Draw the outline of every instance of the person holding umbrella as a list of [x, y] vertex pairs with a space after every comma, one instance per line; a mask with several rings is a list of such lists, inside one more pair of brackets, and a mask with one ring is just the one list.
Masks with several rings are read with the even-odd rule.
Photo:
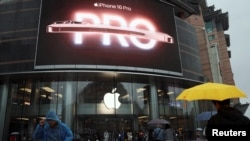
[[165, 127], [166, 141], [177, 141], [177, 138], [174, 130], [171, 126], [170, 124], [166, 124]]
[[157, 128], [155, 128], [153, 132], [154, 140], [155, 141], [165, 141], [166, 139], [166, 134], [162, 128], [162, 125], [161, 124], [157, 124]]
[[[212, 100], [213, 103], [217, 111], [217, 114], [214, 115], [208, 120], [206, 128], [205, 135], [208, 141], [213, 140], [218, 136], [218, 132], [223, 131], [219, 136], [244, 136], [246, 135], [242, 134], [241, 133], [248, 132], [249, 132], [250, 124], [250, 119], [243, 114], [242, 112], [237, 109], [233, 107], [230, 107], [230, 99], [227, 99], [225, 100], [220, 101], [216, 100]], [[229, 133], [233, 131], [235, 131], [233, 134]], [[238, 133], [240, 133], [237, 131], [242, 131], [239, 135]], [[225, 131], [228, 132], [228, 133], [223, 132]], [[246, 133], [246, 134], [250, 134], [250, 133]]]
[[249, 140], [250, 132], [250, 120], [242, 113], [237, 109], [232, 107], [230, 107], [230, 99], [238, 98], [242, 97], [246, 98], [247, 96], [245, 93], [234, 85], [225, 84], [219, 83], [208, 82], [206, 83], [194, 86], [190, 88], [184, 90], [176, 99], [177, 100], [184, 100], [188, 101], [197, 100], [211, 100], [213, 103], [217, 111], [217, 113], [210, 118], [207, 123], [205, 134], [206, 137], [208, 141], [213, 140], [220, 140], [225, 138], [223, 137], [231, 137], [228, 139], [234, 138], [238, 140], [240, 137], [245, 139], [242, 140]]

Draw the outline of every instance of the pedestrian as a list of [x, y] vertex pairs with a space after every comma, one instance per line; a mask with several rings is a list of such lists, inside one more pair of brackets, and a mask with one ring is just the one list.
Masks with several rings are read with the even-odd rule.
[[138, 134], [138, 141], [145, 141], [145, 134], [141, 129]]
[[124, 133], [123, 127], [122, 129], [118, 135], [118, 139], [116, 140], [120, 141], [124, 141], [124, 136], [125, 138]]
[[[205, 135], [208, 141], [209, 141], [215, 140], [215, 137], [219, 136], [219, 139], [223, 139], [220, 137], [227, 137], [225, 136], [232, 137], [242, 137], [247, 136], [247, 132], [249, 132], [250, 123], [250, 119], [243, 114], [242, 112], [235, 108], [231, 107], [230, 106], [230, 99], [225, 99], [227, 100], [219, 101], [214, 100], [212, 101], [217, 111], [217, 114], [214, 115], [208, 120], [206, 128]], [[234, 132], [234, 134], [230, 134], [230, 132]], [[214, 133], [217, 133], [220, 132], [220, 135]]]
[[109, 139], [109, 132], [106, 130], [105, 129], [104, 136], [104, 141], [108, 141]]
[[166, 124], [165, 127], [166, 127], [165, 131], [166, 137], [166, 141], [176, 141], [177, 140], [174, 129], [172, 128], [170, 124]]
[[153, 133], [154, 137], [154, 140], [157, 141], [165, 141], [166, 139], [166, 135], [164, 131], [161, 127], [163, 127], [159, 124], [158, 123], [157, 128], [155, 128]]
[[46, 119], [41, 120], [37, 126], [35, 128], [33, 135], [33, 140], [36, 141], [72, 141], [73, 139], [73, 135], [71, 130], [67, 125], [60, 121], [60, 120], [54, 111], [51, 110], [47, 113], [46, 118]]
[[131, 131], [130, 128], [127, 132], [127, 141], [132, 141], [133, 136]]
[[154, 141], [154, 135], [152, 134], [154, 134], [153, 130], [154, 131], [151, 127], [148, 132], [148, 141]]

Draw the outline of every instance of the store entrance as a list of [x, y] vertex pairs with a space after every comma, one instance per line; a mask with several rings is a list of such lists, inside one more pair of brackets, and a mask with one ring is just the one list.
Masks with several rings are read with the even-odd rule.
[[126, 138], [126, 135], [127, 131], [131, 131], [134, 134], [138, 133], [136, 132], [135, 125], [137, 118], [133, 118], [132, 116], [124, 115], [87, 115], [85, 116], [79, 116], [78, 119], [75, 124], [78, 133], [74, 133], [80, 140], [93, 141], [99, 140], [100, 141], [115, 141], [119, 139], [117, 138]]

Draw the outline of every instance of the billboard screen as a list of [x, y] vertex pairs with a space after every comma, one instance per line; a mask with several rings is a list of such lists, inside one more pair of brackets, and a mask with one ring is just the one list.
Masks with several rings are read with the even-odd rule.
[[178, 45], [177, 47], [177, 41], [173, 7], [158, 1], [148, 0], [60, 0], [43, 0], [42, 3], [39, 30], [35, 65], [35, 69], [76, 68], [81, 68], [100, 69], [107, 68], [112, 69], [144, 71], [150, 71], [163, 73], [182, 74]]

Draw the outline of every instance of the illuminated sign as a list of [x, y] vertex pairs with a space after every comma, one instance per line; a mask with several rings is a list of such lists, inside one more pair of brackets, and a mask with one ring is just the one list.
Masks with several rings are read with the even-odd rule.
[[119, 100], [119, 98], [120, 94], [116, 92], [115, 93], [116, 89], [115, 87], [112, 91], [113, 92], [109, 92], [104, 95], [103, 101], [107, 108], [110, 109], [115, 109], [113, 108], [118, 109], [120, 107], [121, 103]]
[[[47, 26], [47, 32], [52, 33], [75, 33], [75, 39], [74, 37], [75, 44], [82, 44], [82, 36], [87, 33], [91, 33], [96, 32], [103, 34], [102, 44], [106, 46], [111, 44], [111, 40], [110, 38], [111, 34], [117, 37], [122, 47], [128, 47], [129, 45], [124, 36], [129, 36], [132, 43], [137, 47], [144, 49], [150, 49], [155, 46], [157, 41], [169, 43], [173, 43], [173, 39], [174, 38], [165, 33], [157, 32], [156, 33], [154, 25], [150, 21], [143, 19], [133, 19], [129, 25], [127, 23], [125, 19], [120, 16], [114, 15], [103, 14], [103, 23], [97, 15], [90, 13], [76, 13], [75, 20], [77, 21], [57, 21], [52, 24]], [[150, 39], [146, 43], [139, 40], [138, 38]], [[112, 21], [118, 22], [119, 26], [112, 26]], [[136, 28], [141, 26], [144, 26], [147, 30]], [[86, 19], [92, 23], [85, 22]]]
[[104, 0], [100, 1], [84, 0], [79, 0], [65, 1], [56, 0], [52, 1], [42, 1], [42, 6], [40, 23], [38, 40], [36, 56], [35, 69], [44, 68], [52, 68], [58, 66], [64, 66], [81, 65], [83, 69], [85, 65], [91, 66], [102, 69], [94, 66], [108, 66], [119, 67], [123, 69], [144, 71], [149, 70], [154, 72], [158, 72], [178, 74], [182, 73], [180, 62], [179, 49], [178, 49], [173, 7], [162, 3], [158, 1], [146, 0]]

